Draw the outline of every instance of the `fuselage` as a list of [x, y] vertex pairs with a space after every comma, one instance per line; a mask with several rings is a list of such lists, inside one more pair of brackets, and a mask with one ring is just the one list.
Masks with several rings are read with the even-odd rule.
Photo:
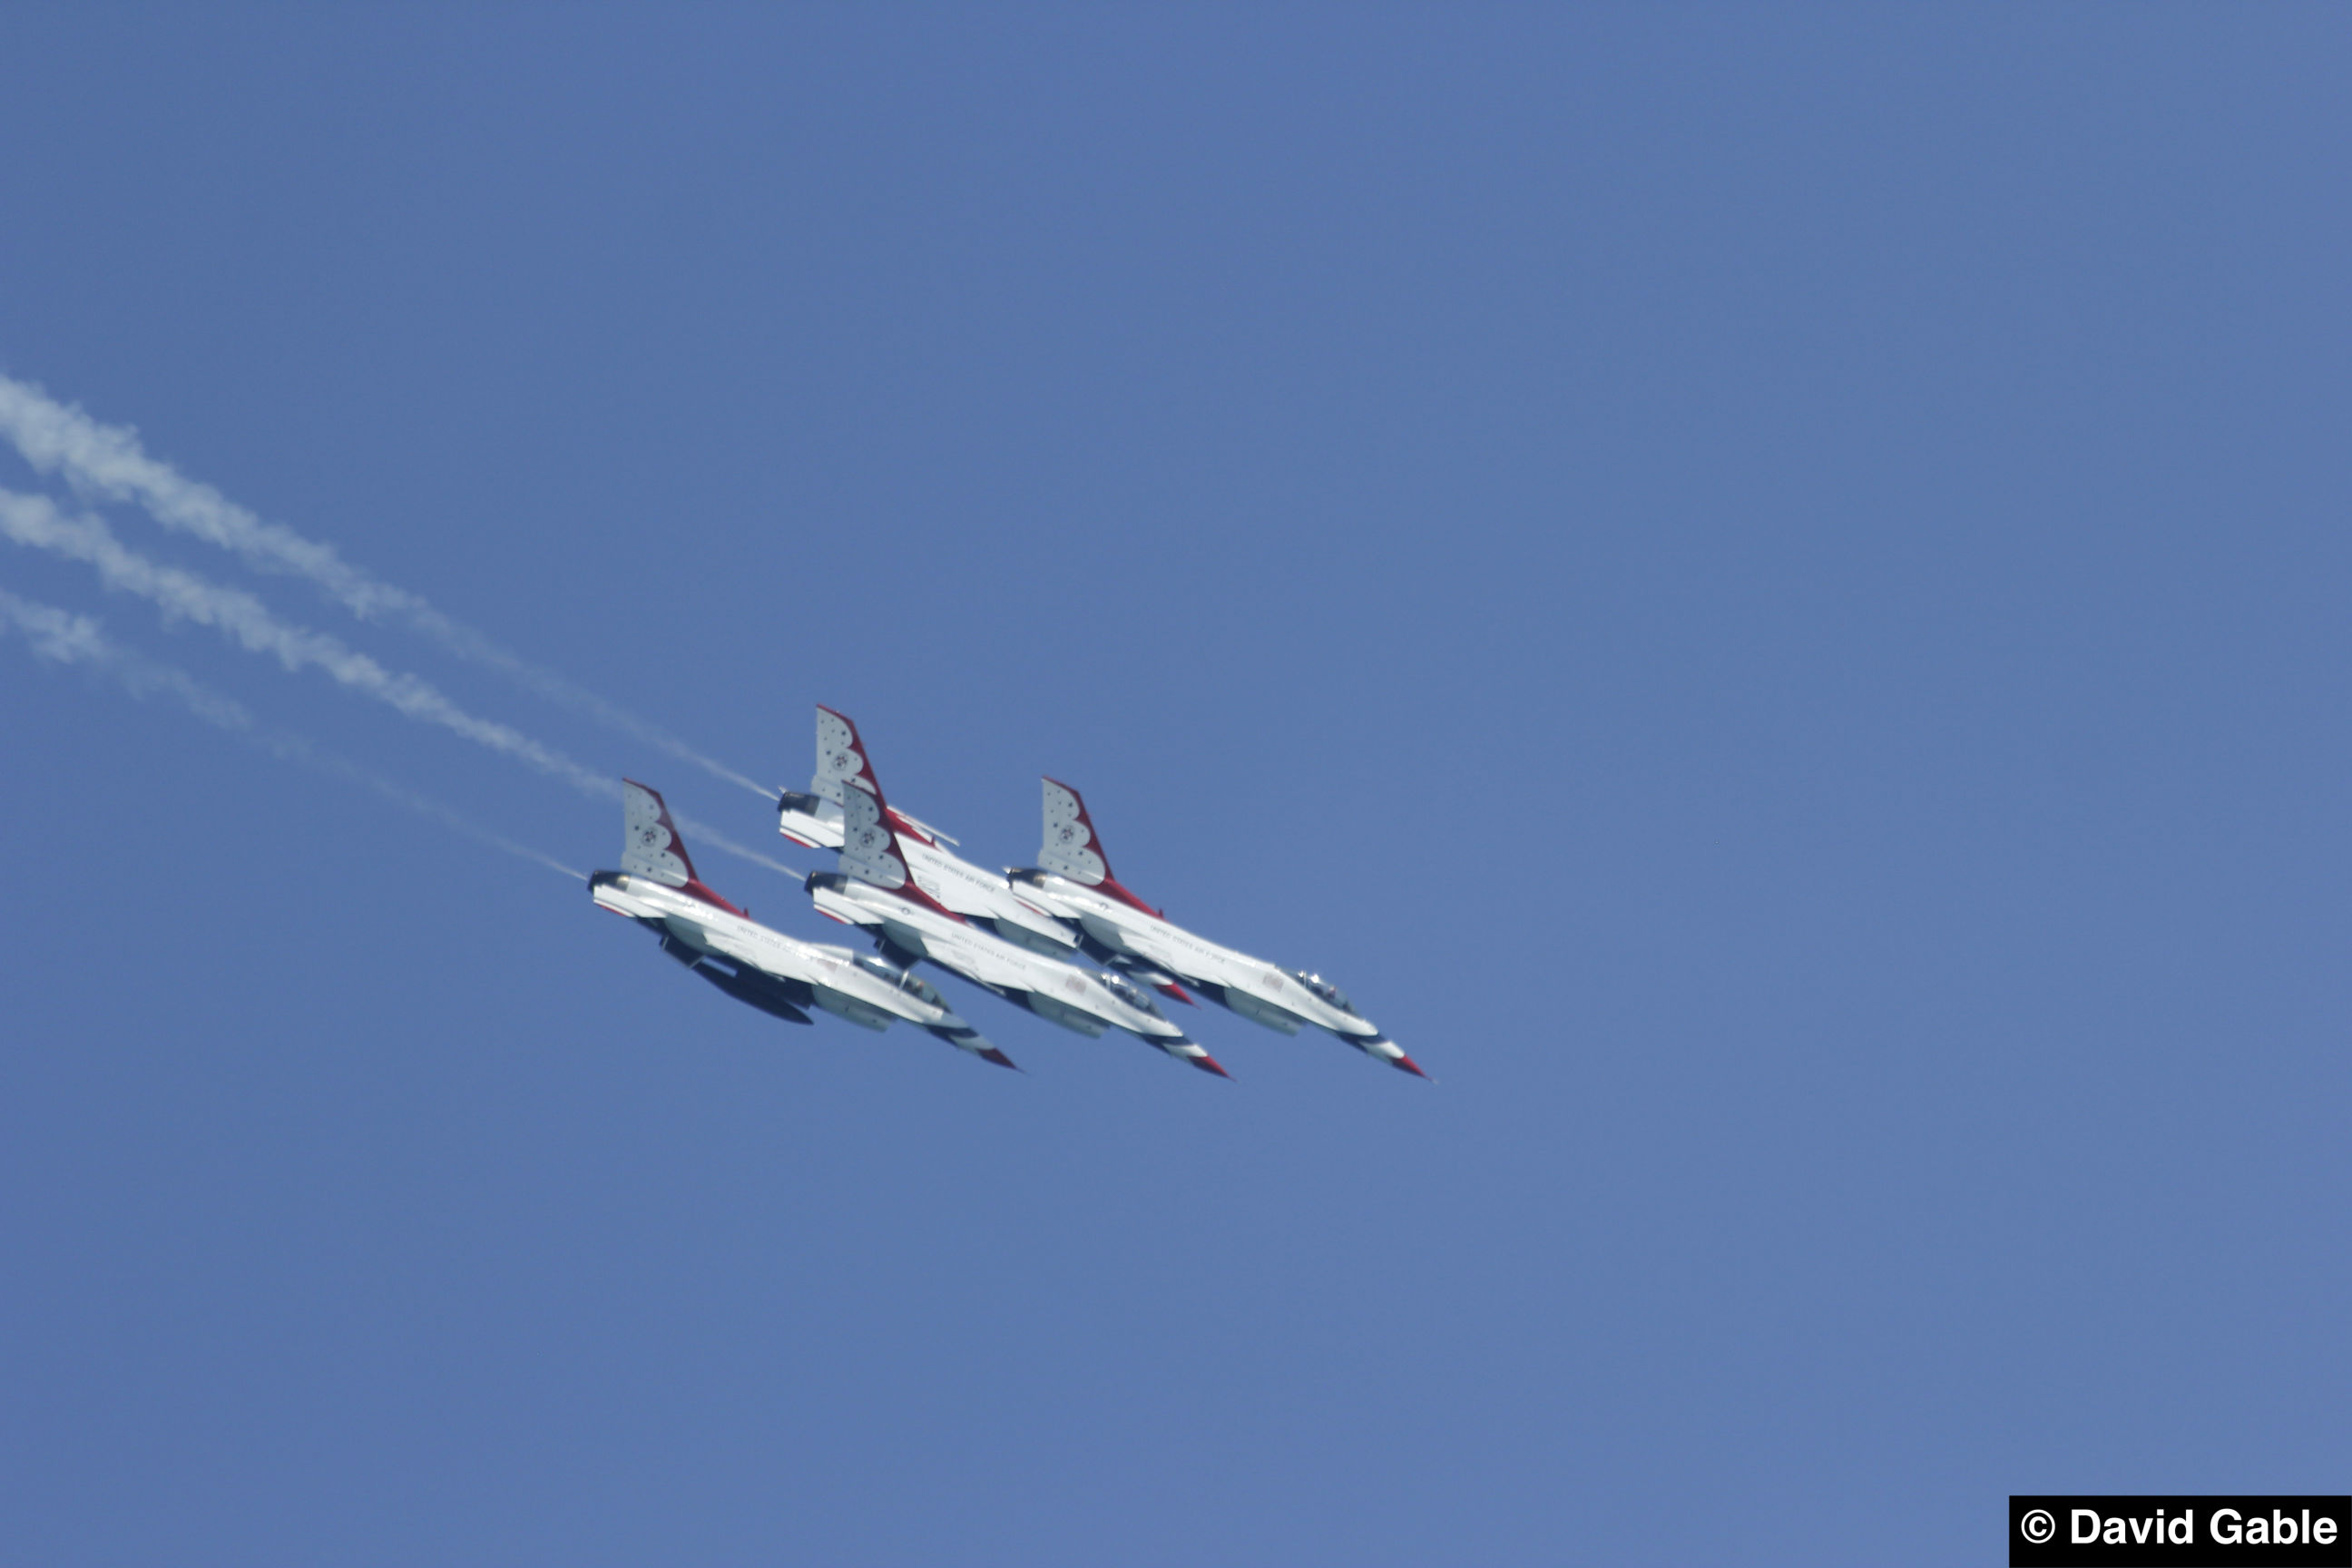
[[[947, 909], [972, 921], [985, 921], [995, 933], [1009, 942], [1055, 958], [1067, 957], [1076, 949], [1077, 940], [1067, 925], [1044, 915], [1020, 898], [1005, 876], [967, 861], [946, 848], [943, 837], [926, 824], [885, 806], [910, 876], [921, 890]], [[819, 796], [787, 792], [781, 799], [779, 831], [793, 841], [812, 848], [841, 848], [844, 834], [842, 806]]]
[[1295, 1034], [1303, 1024], [1321, 1027], [1374, 1055], [1394, 1061], [1403, 1055], [1333, 986], [1302, 972], [1290, 971], [1211, 941], [1105, 891], [1049, 871], [1024, 869], [1009, 874], [1013, 886], [1038, 910], [1068, 921], [1109, 952], [1137, 958], [1171, 974], [1244, 1017], [1286, 1034]]
[[807, 889], [818, 910], [832, 919], [878, 931], [893, 947], [915, 957], [926, 959], [1064, 1027], [1096, 1037], [1110, 1027], [1123, 1029], [1173, 1056], [1205, 1058], [1205, 1052], [1162, 1016], [1139, 988], [1122, 977], [1084, 969], [1003, 940], [991, 931], [882, 889], [838, 873], [815, 873], [807, 879]]
[[717, 956], [737, 966], [747, 966], [774, 984], [781, 997], [802, 1005], [813, 1005], [853, 1023], [877, 1031], [901, 1018], [974, 1054], [992, 1054], [991, 1043], [947, 1005], [944, 998], [928, 983], [851, 949], [798, 940], [649, 877], [602, 870], [591, 879], [592, 896], [598, 906], [656, 928], [691, 954]]

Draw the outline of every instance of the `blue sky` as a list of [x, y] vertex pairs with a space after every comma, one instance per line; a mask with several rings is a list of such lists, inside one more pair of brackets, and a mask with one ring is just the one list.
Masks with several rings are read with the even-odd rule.
[[[187, 1563], [1986, 1562], [2013, 1491], [2340, 1490], [2347, 1472], [2346, 831], [2348, 24], [2325, 8], [1438, 9], [184, 9], [15, 7], [0, 30], [0, 371], [140, 435], [150, 453], [764, 783], [805, 784], [814, 702], [855, 714], [891, 796], [994, 865], [1034, 859], [1041, 771], [1082, 787], [1122, 879], [1206, 935], [1335, 976], [1439, 1081], [1384, 1071], [1329, 1039], [1187, 1016], [1236, 1081], [1190, 1073], [1118, 1035], [1088, 1043], [964, 989], [966, 1011], [1030, 1070], [997, 1073], [913, 1032], [785, 1027], [693, 983], [559, 875], [0, 638], [0, 841], [17, 874], [0, 971], [0, 1515], [28, 1562]], [[102, 588], [88, 567], [9, 544], [0, 590], [79, 614], [291, 734], [574, 867], [616, 862], [618, 809]], [[318, 595], [109, 505], [125, 544], [221, 582], [796, 866], [760, 800]], [[705, 879], [788, 932], [833, 933], [787, 878], [702, 848]], [[74, 499], [2, 447], [0, 489]]]

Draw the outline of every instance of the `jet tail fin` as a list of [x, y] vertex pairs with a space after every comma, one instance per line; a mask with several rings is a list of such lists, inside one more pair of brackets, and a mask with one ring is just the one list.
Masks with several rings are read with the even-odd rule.
[[810, 792], [836, 805], [845, 805], [845, 789], [854, 787], [879, 796], [879, 788], [853, 720], [820, 703], [816, 710], [816, 767]]
[[1040, 868], [1081, 884], [1099, 889], [1145, 913], [1163, 919], [1161, 911], [1147, 904], [1118, 881], [1108, 864], [1082, 798], [1075, 789], [1047, 776], [1043, 779], [1044, 839], [1039, 859]]
[[667, 805], [659, 793], [633, 780], [624, 780], [625, 813], [625, 843], [622, 862], [623, 871], [680, 890], [740, 916], [744, 912], [700, 882]]
[[911, 876], [889, 810], [877, 787], [846, 787], [844, 792], [843, 841], [837, 864], [843, 873], [961, 921], [921, 888]]
[[1076, 790], [1049, 777], [1043, 778], [1044, 835], [1038, 866], [1086, 886], [1097, 886], [1113, 876], [1083, 801]]

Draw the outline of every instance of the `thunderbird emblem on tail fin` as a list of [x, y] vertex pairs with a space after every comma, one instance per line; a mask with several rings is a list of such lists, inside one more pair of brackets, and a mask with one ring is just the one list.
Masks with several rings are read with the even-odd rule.
[[1112, 875], [1081, 798], [1074, 790], [1049, 777], [1044, 780], [1044, 839], [1039, 866], [1087, 886], [1097, 886]]
[[811, 792], [837, 805], [845, 805], [845, 789], [850, 787], [878, 795], [878, 789], [854, 721], [835, 710], [819, 704], [816, 718], [817, 763]]
[[1334, 985], [1305, 971], [1285, 971], [1261, 959], [1226, 948], [1175, 926], [1118, 881], [1102, 851], [1101, 841], [1079, 793], [1056, 780], [1043, 780], [1044, 839], [1037, 868], [1009, 871], [1008, 876], [1032, 907], [1073, 923], [1085, 934], [1088, 952], [1151, 984], [1173, 986], [1176, 996], [1188, 985], [1244, 1017], [1288, 1036], [1309, 1024], [1327, 1030], [1377, 1060], [1423, 1077], [1422, 1070]]
[[667, 887], [682, 888], [698, 879], [665, 804], [657, 793], [634, 781], [624, 781], [625, 805], [625, 828], [624, 869], [635, 875], [645, 876]]
[[657, 792], [625, 780], [623, 870], [599, 870], [588, 881], [595, 904], [633, 920], [656, 932], [662, 951], [719, 990], [770, 1016], [803, 1025], [812, 1022], [810, 1009], [821, 1009], [865, 1028], [879, 1030], [900, 1018], [995, 1066], [1013, 1067], [1011, 1059], [952, 1011], [936, 989], [896, 966], [839, 948], [810, 943], [753, 922], [745, 911], [712, 892], [698, 879], [674, 821]]
[[844, 803], [844, 841], [839, 851], [842, 872], [889, 890], [900, 890], [908, 884], [908, 868], [899, 852], [896, 836], [885, 815], [885, 806], [878, 795], [861, 789], [849, 789]]

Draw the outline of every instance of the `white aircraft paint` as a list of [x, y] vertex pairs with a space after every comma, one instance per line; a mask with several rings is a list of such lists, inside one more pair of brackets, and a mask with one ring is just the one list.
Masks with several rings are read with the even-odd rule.
[[[1020, 898], [1003, 875], [969, 862], [944, 847], [957, 841], [908, 814], [885, 806], [908, 870], [917, 886], [948, 910], [987, 927], [1004, 939], [1053, 957], [1069, 956], [1078, 943], [1066, 924], [1042, 914]], [[821, 704], [816, 710], [816, 767], [809, 793], [784, 792], [779, 803], [779, 829], [785, 837], [808, 847], [840, 849], [844, 843], [844, 804], [849, 795], [862, 793], [880, 798], [879, 785], [853, 721]]]
[[1066, 1028], [1095, 1037], [1112, 1027], [1123, 1029], [1167, 1054], [1207, 1071], [1228, 1077], [1204, 1048], [1163, 1016], [1144, 992], [1116, 973], [1086, 970], [1011, 942], [947, 907], [923, 887], [920, 871], [909, 868], [907, 842], [877, 789], [853, 787], [845, 792], [840, 871], [811, 875], [805, 885], [820, 914], [876, 931], [899, 952], [932, 962]]
[[1044, 836], [1038, 868], [1008, 874], [1017, 894], [1036, 910], [1079, 930], [1104, 952], [1140, 974], [1162, 973], [1197, 988], [1240, 1016], [1292, 1036], [1305, 1024], [1322, 1027], [1373, 1058], [1418, 1076], [1428, 1076], [1334, 986], [1306, 971], [1291, 971], [1212, 942], [1172, 923], [1117, 880], [1082, 800], [1075, 789], [1049, 778], [1044, 780]]
[[624, 781], [625, 837], [621, 871], [597, 871], [589, 880], [596, 905], [646, 924], [662, 934], [664, 951], [722, 990], [773, 1016], [807, 1023], [801, 1007], [814, 1005], [868, 1029], [881, 1030], [901, 1018], [973, 1055], [1007, 1068], [1014, 1063], [952, 1010], [933, 985], [900, 968], [844, 947], [806, 942], [760, 924], [700, 882], [660, 795], [633, 781]]

